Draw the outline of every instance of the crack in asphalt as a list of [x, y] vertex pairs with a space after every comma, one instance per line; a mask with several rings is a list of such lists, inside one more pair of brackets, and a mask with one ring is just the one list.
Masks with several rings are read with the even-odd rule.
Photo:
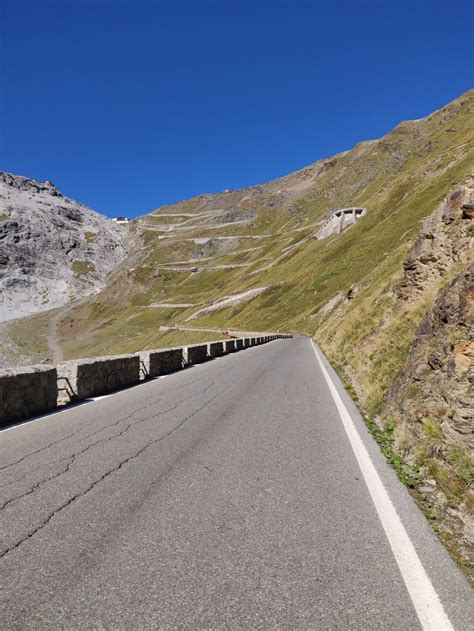
[[26, 497], [34, 492], [44, 483], [53, 480], [67, 472], [72, 464], [76, 456], [65, 457], [61, 460], [65, 460], [68, 459], [69, 461], [66, 467], [60, 472], [49, 476], [36, 482], [31, 488], [21, 494], [17, 496], [11, 497], [6, 500], [0, 508], [0, 510], [4, 510], [8, 506], [14, 502], [25, 497]]
[[18, 460], [0, 467], [0, 472], [12, 466], [16, 465], [20, 463], [29, 457], [33, 456], [61, 442], [69, 439], [75, 436], [80, 430], [79, 429], [67, 436], [60, 439], [56, 440], [49, 444], [25, 455], [18, 459]]
[[[22, 462], [26, 459], [44, 451], [62, 442], [70, 439], [77, 435], [81, 430], [83, 428], [79, 428], [69, 435], [54, 441], [53, 442], [23, 456], [17, 460], [0, 467], [0, 471], [2, 471], [18, 464]], [[84, 440], [109, 427], [111, 427], [122, 421], [127, 419], [131, 415], [128, 415], [109, 425], [105, 425], [99, 430], [87, 435], [79, 440]], [[187, 387], [205, 379], [207, 377], [201, 377], [183, 385], [183, 389]], [[132, 414], [133, 414], [144, 409], [139, 407], [139, 410], [135, 410]], [[148, 400], [154, 395], [150, 395], [146, 400]], [[0, 485], [0, 487], [10, 483], [10, 482]]]
[[[36, 527], [25, 536], [11, 546], [0, 552], [0, 558], [2, 558], [20, 546], [26, 541], [30, 539], [38, 532], [46, 526], [52, 519], [78, 499], [85, 496], [104, 480], [114, 473], [122, 469], [125, 465], [141, 456], [149, 448], [161, 442], [176, 432], [185, 424], [216, 399], [224, 393], [221, 388], [217, 394], [209, 399], [200, 407], [187, 416], [179, 423], [159, 438], [154, 439], [148, 442], [133, 454], [122, 461], [116, 466], [106, 472], [83, 491], [77, 493], [58, 507], [49, 515]], [[214, 385], [214, 381], [206, 388], [208, 389]]]
[[[146, 418], [129, 424], [117, 434], [108, 437], [102, 438], [88, 445], [81, 450], [77, 452], [47, 464], [58, 464], [68, 459], [69, 461], [65, 469], [59, 472], [54, 475], [50, 475], [36, 482], [30, 489], [16, 496], [10, 498], [0, 507], [0, 511], [3, 510], [12, 503], [25, 497], [31, 494], [39, 488], [44, 483], [49, 482], [67, 473], [77, 458], [92, 448], [101, 443], [105, 443], [119, 438], [131, 428], [143, 423], [150, 421], [154, 421], [158, 418], [174, 410], [185, 401], [196, 396], [201, 396], [215, 384], [212, 381], [211, 384], [205, 387], [202, 391], [189, 395], [173, 406], [167, 409], [162, 411], [151, 418]], [[157, 404], [156, 400], [154, 403], [139, 409], [112, 424], [108, 425], [85, 437], [81, 441], [91, 437], [96, 434], [131, 418], [139, 412], [143, 412]], [[19, 480], [9, 482], [13, 484]]]

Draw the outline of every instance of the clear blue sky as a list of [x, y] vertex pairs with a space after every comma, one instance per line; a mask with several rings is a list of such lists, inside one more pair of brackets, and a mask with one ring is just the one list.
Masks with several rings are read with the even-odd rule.
[[403, 2], [386, 0], [242, 1], [236, 0], [152, 1], [62, 0], [0, 0], [0, 169], [54, 182], [64, 193], [112, 216], [119, 214], [133, 216], [197, 194], [241, 187], [283, 175], [323, 157], [350, 148], [359, 141], [381, 136], [403, 119], [422, 117], [458, 96], [473, 85], [472, 2], [461, 0], [416, 0]]

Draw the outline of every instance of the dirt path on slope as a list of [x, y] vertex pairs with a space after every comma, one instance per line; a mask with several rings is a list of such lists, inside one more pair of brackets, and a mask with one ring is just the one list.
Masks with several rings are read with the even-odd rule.
[[47, 337], [47, 342], [49, 347], [51, 351], [51, 360], [53, 364], [57, 364], [63, 360], [63, 350], [60, 344], [59, 339], [59, 325], [64, 313], [58, 312], [51, 317], [49, 321], [49, 325]]

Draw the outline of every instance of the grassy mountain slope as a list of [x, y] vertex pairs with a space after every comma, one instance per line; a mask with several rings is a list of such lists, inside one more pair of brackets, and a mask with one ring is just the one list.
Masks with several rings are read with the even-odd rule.
[[[472, 561], [469, 551], [472, 513], [472, 461], [469, 455], [472, 426], [466, 429], [467, 383], [470, 377], [472, 320], [464, 307], [472, 298], [468, 277], [463, 276], [472, 260], [472, 223], [474, 148], [474, 91], [470, 91], [440, 110], [419, 121], [405, 121], [380, 140], [361, 143], [352, 150], [318, 162], [295, 173], [259, 186], [198, 197], [159, 209], [130, 223], [128, 257], [109, 277], [107, 288], [98, 295], [55, 312], [18, 321], [10, 326], [6, 335], [24, 345], [23, 354], [39, 358], [47, 356], [52, 321], [66, 357], [124, 352], [216, 337], [213, 333], [161, 332], [160, 325], [292, 331], [313, 336], [332, 360], [370, 420], [372, 430], [406, 482], [426, 491], [418, 496], [466, 568]], [[331, 211], [348, 206], [366, 207], [368, 213], [344, 233], [319, 240], [313, 236]], [[448, 295], [458, 306], [446, 328], [435, 306]], [[431, 352], [440, 355], [439, 342], [454, 348], [441, 358], [433, 376], [426, 367]], [[434, 411], [426, 409], [434, 386], [447, 394]], [[459, 397], [451, 396], [453, 378], [458, 386]], [[468, 369], [450, 370], [450, 362]], [[460, 273], [463, 279], [447, 290]], [[439, 323], [428, 328], [427, 320]]]
[[[160, 343], [159, 325], [190, 322], [194, 326], [229, 326], [259, 330], [277, 328], [315, 334], [329, 318], [319, 312], [329, 300], [355, 286], [367, 287], [352, 309], [401, 275], [403, 261], [419, 229], [420, 221], [432, 212], [454, 185], [465, 180], [473, 165], [472, 112], [474, 93], [470, 92], [422, 121], [402, 123], [382, 140], [360, 144], [351, 151], [316, 163], [296, 173], [260, 186], [213, 195], [204, 195], [156, 211], [131, 223], [129, 239], [129, 257], [110, 278], [107, 289], [97, 296], [67, 311], [61, 325], [61, 336], [66, 356], [123, 350], [133, 350]], [[370, 209], [365, 217], [341, 235], [319, 240], [312, 238], [319, 224], [332, 209], [355, 205]], [[267, 288], [260, 295], [243, 303], [192, 317], [204, 307], [225, 296], [258, 288]], [[169, 308], [163, 304], [181, 305]]]

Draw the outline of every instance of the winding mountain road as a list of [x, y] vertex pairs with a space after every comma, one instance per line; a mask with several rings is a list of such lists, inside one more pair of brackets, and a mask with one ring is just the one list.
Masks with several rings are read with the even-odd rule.
[[0, 625], [2, 629], [345, 629], [471, 629], [472, 591], [380, 453], [339, 381], [309, 340], [300, 337], [251, 348], [0, 432]]

